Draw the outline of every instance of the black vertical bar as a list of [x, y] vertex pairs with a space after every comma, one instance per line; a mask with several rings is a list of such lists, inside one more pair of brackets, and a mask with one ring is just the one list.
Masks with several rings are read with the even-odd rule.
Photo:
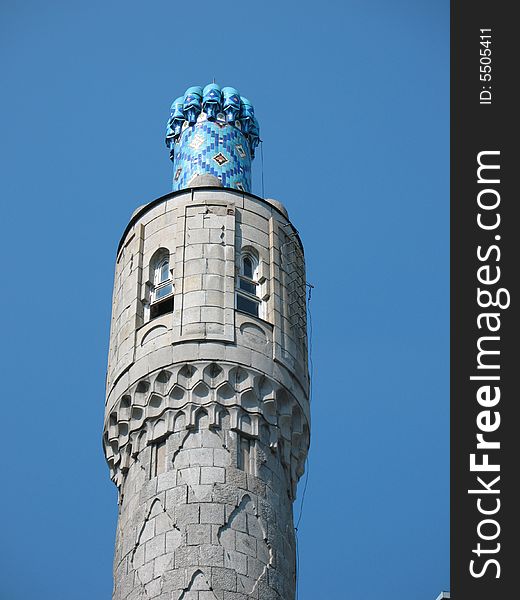
[[[520, 174], [520, 154], [517, 149], [520, 108], [515, 106], [518, 75], [518, 28], [513, 14], [515, 3], [506, 1], [452, 0], [451, 7], [451, 597], [455, 600], [508, 600], [518, 594], [520, 575], [520, 415], [520, 352], [516, 342], [518, 327], [520, 236], [520, 196], [517, 179]], [[485, 454], [490, 465], [501, 470], [484, 471]], [[483, 168], [478, 178], [479, 154], [481, 163], [500, 168]], [[500, 443], [500, 448], [484, 447], [482, 440], [487, 444]], [[477, 471], [470, 469], [472, 453]], [[485, 307], [490, 298], [498, 305]], [[479, 344], [484, 351], [478, 360]], [[479, 433], [482, 446], [477, 448]]]

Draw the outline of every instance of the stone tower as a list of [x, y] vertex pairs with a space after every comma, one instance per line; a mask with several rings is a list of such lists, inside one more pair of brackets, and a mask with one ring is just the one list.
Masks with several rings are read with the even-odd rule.
[[250, 190], [251, 162], [260, 137], [252, 104], [234, 89], [212, 85], [191, 88], [173, 103], [166, 138], [173, 164], [173, 192], [135, 210], [123, 235], [117, 253], [113, 299], [103, 444], [112, 479], [119, 490], [119, 511], [114, 567], [114, 600], [293, 600], [295, 595], [295, 540], [292, 509], [298, 479], [302, 475], [309, 444], [309, 381], [307, 356], [305, 267], [301, 242], [282, 203], [253, 195]]

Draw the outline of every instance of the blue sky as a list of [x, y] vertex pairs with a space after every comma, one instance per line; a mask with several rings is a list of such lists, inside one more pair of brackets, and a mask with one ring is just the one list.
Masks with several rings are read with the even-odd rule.
[[[190, 86], [215, 80], [236, 87], [254, 103], [264, 142], [265, 195], [283, 201], [304, 241], [312, 298], [314, 384], [308, 485], [299, 532], [299, 600], [327, 597], [344, 600], [432, 600], [449, 585], [449, 311], [449, 3], [445, 0], [372, 0], [198, 3], [77, 0], [1, 2], [0, 37], [3, 91], [0, 96], [2, 189], [3, 323], [2, 481], [1, 600], [110, 600], [112, 558], [116, 518], [116, 491], [108, 476], [101, 449], [105, 375], [115, 249], [132, 210], [170, 191], [171, 165], [162, 139], [171, 101]], [[254, 191], [261, 194], [260, 159], [256, 159]]]

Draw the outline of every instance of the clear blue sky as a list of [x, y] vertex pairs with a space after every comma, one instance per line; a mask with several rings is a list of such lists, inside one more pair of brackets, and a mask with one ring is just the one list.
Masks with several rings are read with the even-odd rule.
[[[254, 102], [264, 141], [266, 196], [283, 200], [305, 244], [309, 279], [315, 286], [312, 297], [314, 386], [310, 473], [299, 537], [300, 568], [299, 600], [432, 600], [449, 585], [448, 339], [449, 213], [449, 4], [447, 0], [389, 0], [181, 2], [3, 0], [0, 7], [2, 223], [2, 402], [0, 600], [110, 600], [112, 558], [116, 519], [116, 491], [109, 479], [101, 448], [105, 376], [115, 249], [132, 209], [170, 191], [171, 168], [163, 138], [170, 102], [190, 85], [216, 81], [236, 87]], [[256, 159], [254, 191], [260, 194], [260, 159]]]

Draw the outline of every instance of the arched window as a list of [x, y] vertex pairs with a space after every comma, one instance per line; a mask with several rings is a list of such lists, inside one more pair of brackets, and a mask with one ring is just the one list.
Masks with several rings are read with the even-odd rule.
[[245, 312], [254, 316], [261, 316], [260, 313], [261, 302], [259, 296], [258, 269], [258, 260], [252, 251], [244, 251], [241, 256], [239, 272], [237, 281], [236, 298], [236, 309]]
[[169, 251], [163, 248], [157, 251], [152, 258], [150, 265], [150, 279], [152, 283], [152, 287], [150, 297], [150, 318], [152, 319], [169, 312], [173, 312], [173, 283], [172, 274], [170, 268], [170, 258]]

